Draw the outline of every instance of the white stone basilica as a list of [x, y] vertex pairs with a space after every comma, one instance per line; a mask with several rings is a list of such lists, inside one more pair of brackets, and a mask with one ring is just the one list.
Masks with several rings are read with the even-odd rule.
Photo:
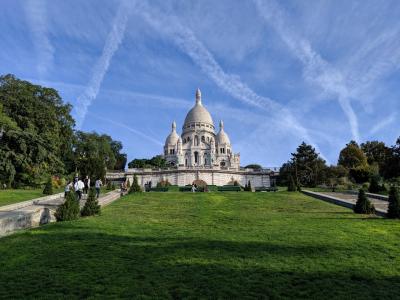
[[143, 187], [150, 185], [155, 186], [160, 182], [168, 181], [170, 184], [180, 186], [190, 185], [198, 180], [203, 181], [208, 185], [212, 185], [221, 186], [234, 183], [235, 181], [244, 186], [250, 181], [252, 187], [270, 187], [270, 180], [274, 173], [271, 169], [256, 170], [240, 167], [240, 154], [234, 154], [230, 140], [224, 129], [224, 125], [221, 120], [218, 133], [216, 134], [213, 120], [210, 114], [202, 104], [201, 93], [197, 88], [196, 95], [195, 106], [188, 113], [183, 124], [181, 136], [176, 131], [176, 123], [172, 122], [172, 129], [165, 142], [163, 156], [169, 164], [168, 168], [158, 169], [129, 169], [124, 172], [113, 173], [111, 172], [107, 173], [107, 179], [114, 181], [124, 181], [129, 180], [132, 184], [133, 180], [133, 176], [137, 176], [139, 184]]
[[164, 149], [164, 157], [168, 163], [172, 166], [186, 167], [188, 169], [202, 168], [223, 169], [235, 169], [239, 170], [240, 166], [240, 154], [234, 154], [232, 148], [229, 137], [224, 130], [224, 126], [223, 121], [220, 121], [220, 127], [219, 132], [215, 135], [215, 128], [213, 120], [210, 114], [202, 103], [200, 89], [196, 90], [196, 102], [194, 106], [188, 113], [185, 119], [181, 136], [176, 133], [176, 123], [172, 122], [172, 130], [166, 139]]

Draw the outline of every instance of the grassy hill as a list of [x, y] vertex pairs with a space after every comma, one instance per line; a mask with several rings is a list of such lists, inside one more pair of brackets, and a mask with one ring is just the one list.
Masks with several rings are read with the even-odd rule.
[[347, 209], [322, 202], [297, 193], [150, 193], [127, 196], [104, 209], [101, 216], [82, 219], [78, 221], [52, 224], [0, 239], [0, 298], [112, 298], [237, 298], [310, 298], [329, 299], [333, 297], [350, 298], [392, 298], [400, 294], [400, 222], [396, 221], [357, 215]]

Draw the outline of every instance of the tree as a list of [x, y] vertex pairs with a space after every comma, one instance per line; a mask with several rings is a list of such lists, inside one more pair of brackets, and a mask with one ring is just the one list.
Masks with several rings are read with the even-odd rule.
[[250, 165], [246, 165], [245, 168], [249, 168], [257, 171], [262, 169], [262, 166], [258, 164], [248, 164]]
[[368, 141], [366, 142], [361, 144], [361, 148], [365, 155], [366, 155], [368, 164], [370, 165], [377, 164], [379, 169], [379, 174], [383, 176], [383, 171], [387, 161], [390, 158], [391, 154], [391, 150], [390, 148], [386, 146], [384, 142], [374, 141]]
[[289, 179], [288, 183], [289, 182], [287, 191], [292, 192], [293, 192], [297, 191], [297, 187], [295, 183], [294, 179], [292, 175], [290, 175]]
[[0, 76], [0, 126], [3, 130], [0, 146], [0, 181], [15, 187], [23, 185], [35, 186], [43, 184], [50, 174], [60, 174], [65, 173], [67, 154], [72, 148], [73, 131], [74, 121], [70, 114], [72, 107], [68, 104], [64, 104], [56, 90], [32, 84], [26, 81], [19, 80], [12, 75]]
[[121, 151], [123, 147], [121, 142], [117, 141], [111, 141], [110, 145], [115, 157], [116, 161], [113, 168], [115, 170], [124, 170], [126, 165], [127, 159], [127, 155], [122, 153], [121, 152]]
[[43, 192], [43, 194], [47, 195], [51, 195], [53, 194], [53, 190], [52, 179], [50, 176], [49, 178], [45, 185]]
[[134, 193], [142, 192], [142, 190], [139, 184], [138, 185], [138, 180], [136, 174], [135, 174], [133, 178], [133, 182], [129, 190], [129, 194]]
[[366, 198], [365, 191], [362, 189], [359, 190], [358, 198], [356, 203], [353, 207], [353, 211], [356, 213], [361, 214], [373, 214], [375, 211], [375, 209], [373, 205], [367, 197]]
[[291, 168], [291, 174], [295, 182], [298, 187], [303, 186], [309, 187], [313, 187], [323, 182], [324, 180], [324, 171], [327, 167], [324, 160], [319, 157], [319, 155], [311, 145], [307, 145], [304, 141], [296, 150], [296, 153], [292, 153]]
[[339, 155], [338, 165], [341, 165], [346, 168], [349, 169], [355, 168], [360, 166], [364, 166], [368, 164], [367, 162], [367, 158], [366, 156], [355, 141], [350, 141], [350, 143], [346, 144], [346, 147], [342, 149]]
[[398, 189], [396, 187], [392, 186], [389, 191], [389, 196], [388, 203], [389, 201], [387, 216], [389, 218], [400, 218], [400, 198]]
[[386, 161], [382, 168], [381, 172], [383, 176], [387, 179], [393, 178], [400, 177], [400, 138], [398, 138], [395, 145], [391, 147], [389, 153], [387, 154]]
[[96, 192], [94, 188], [92, 188], [94, 187], [90, 188], [88, 197], [84, 206], [81, 212], [81, 216], [90, 216], [98, 214], [100, 214], [100, 210], [101, 208], [99, 204], [98, 205], [98, 201], [96, 198]]
[[371, 176], [370, 181], [370, 183], [368, 191], [371, 193], [379, 193], [381, 190], [381, 186], [380, 188], [379, 181], [380, 179], [378, 175], [374, 175], [376, 176]]
[[80, 209], [78, 200], [77, 200], [75, 195], [73, 192], [69, 192], [71, 193], [68, 193], [67, 197], [64, 203], [58, 207], [55, 213], [56, 220], [59, 221], [67, 221], [74, 220], [79, 218]]
[[167, 165], [166, 161], [162, 156], [158, 155], [159, 156], [155, 156], [150, 159], [135, 159], [128, 163], [128, 168], [165, 168]]

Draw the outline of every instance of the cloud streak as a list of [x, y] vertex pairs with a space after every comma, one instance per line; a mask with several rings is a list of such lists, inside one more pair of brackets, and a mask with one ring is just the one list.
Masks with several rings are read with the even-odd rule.
[[114, 18], [111, 30], [108, 35], [101, 56], [98, 60], [93, 69], [92, 76], [84, 92], [78, 97], [75, 109], [77, 128], [81, 128], [90, 105], [97, 96], [103, 80], [108, 70], [112, 58], [122, 42], [124, 36], [130, 10], [130, 7], [127, 1], [122, 1]]
[[226, 73], [205, 46], [197, 39], [193, 33], [187, 26], [183, 26], [175, 16], [167, 15], [153, 10], [142, 2], [139, 10], [140, 14], [153, 28], [167, 36], [174, 41], [176, 45], [194, 61], [201, 69], [206, 74], [213, 80], [215, 84], [235, 99], [269, 113], [274, 112], [271, 116], [277, 124], [289, 131], [294, 131], [308, 142], [312, 144], [318, 149], [318, 147], [309, 134], [306, 128], [301, 125], [295, 118], [289, 110], [270, 98], [261, 96], [255, 93], [249, 86], [242, 82], [238, 76]]
[[358, 142], [360, 139], [358, 121], [357, 117], [353, 109], [349, 98], [350, 94], [344, 81], [344, 77], [338, 70], [334, 68], [317, 53], [312, 47], [309, 41], [298, 35], [290, 25], [285, 22], [288, 18], [277, 2], [273, 1], [268, 1], [254, 0], [258, 9], [260, 16], [274, 28], [291, 52], [304, 66], [304, 71], [303, 75], [306, 81], [319, 85], [325, 91], [336, 95], [338, 103], [346, 116], [350, 126], [353, 138]]
[[28, 24], [32, 35], [32, 41], [38, 57], [37, 71], [40, 77], [43, 77], [51, 67], [53, 64], [55, 51], [53, 46], [48, 36], [47, 13], [47, 9], [44, 0], [30, 0], [24, 3], [24, 7]]

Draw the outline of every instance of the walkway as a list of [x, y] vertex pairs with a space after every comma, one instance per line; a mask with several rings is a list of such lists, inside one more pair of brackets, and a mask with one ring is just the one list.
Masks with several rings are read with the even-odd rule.
[[[318, 199], [325, 201], [352, 209], [353, 205], [357, 202], [357, 195], [355, 194], [336, 192], [315, 192], [307, 190], [304, 190], [303, 193]], [[370, 197], [368, 197], [371, 202], [375, 207], [376, 211], [376, 215], [382, 216], [386, 216], [387, 211], [388, 207], [388, 202], [385, 200], [377, 199]]]

